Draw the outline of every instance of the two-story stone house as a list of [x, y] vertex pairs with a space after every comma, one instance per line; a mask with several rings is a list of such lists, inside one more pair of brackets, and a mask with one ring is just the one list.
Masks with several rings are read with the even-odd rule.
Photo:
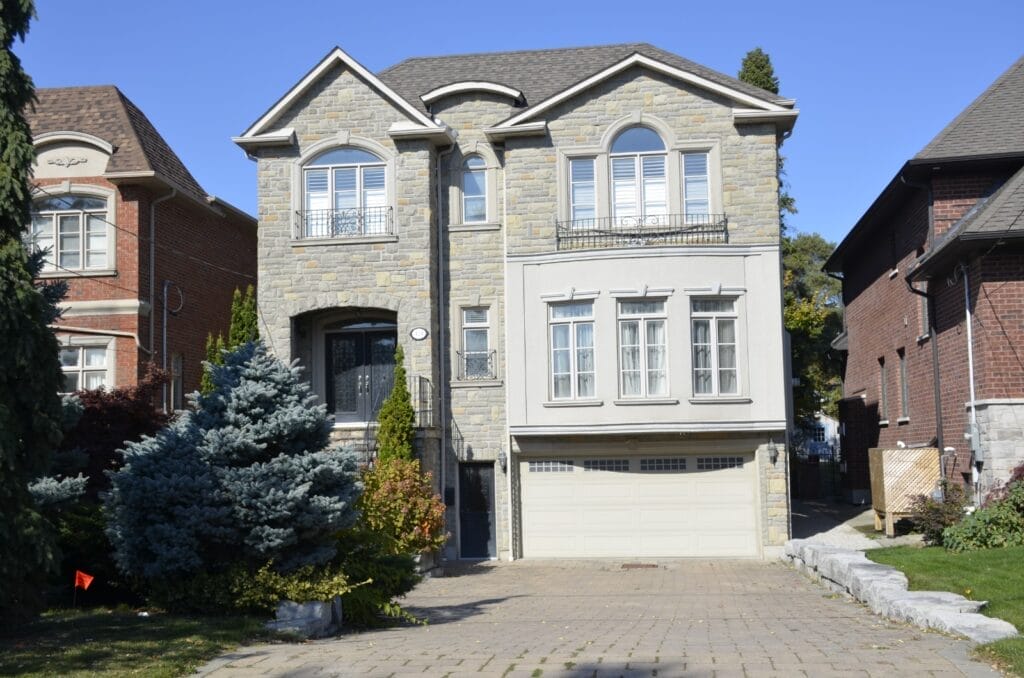
[[235, 141], [258, 162], [260, 303], [274, 352], [299, 360], [336, 419], [336, 437], [363, 440], [389, 388], [394, 344], [402, 342], [421, 419], [421, 453], [449, 504], [450, 558], [759, 556], [778, 548], [788, 535], [785, 399], [776, 164], [778, 142], [795, 124], [794, 103], [649, 45], [629, 45], [408, 59], [375, 75], [336, 48]]
[[[35, 104], [26, 111], [37, 155], [33, 168], [33, 214], [28, 236], [32, 247], [49, 251], [41, 277], [68, 281], [68, 294], [61, 304], [62, 316], [54, 327], [60, 341], [66, 390], [134, 386], [152, 362], [173, 376], [161, 399], [168, 409], [183, 407], [184, 394], [198, 388], [207, 333], [227, 330], [233, 289], [255, 283], [256, 222], [251, 216], [206, 193], [141, 110], [114, 86], [39, 88]], [[230, 256], [214, 257], [215, 252], [230, 252]]]

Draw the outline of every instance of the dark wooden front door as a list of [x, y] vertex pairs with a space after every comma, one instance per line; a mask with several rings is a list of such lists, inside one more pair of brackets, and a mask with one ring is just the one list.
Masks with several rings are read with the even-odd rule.
[[397, 335], [395, 329], [354, 329], [327, 334], [325, 350], [327, 399], [328, 410], [334, 414], [337, 422], [361, 422], [374, 420], [384, 400], [390, 393], [393, 385], [394, 355], [397, 343]]
[[485, 463], [462, 463], [459, 467], [459, 482], [460, 558], [490, 558], [496, 556], [494, 484], [494, 466], [492, 462]]

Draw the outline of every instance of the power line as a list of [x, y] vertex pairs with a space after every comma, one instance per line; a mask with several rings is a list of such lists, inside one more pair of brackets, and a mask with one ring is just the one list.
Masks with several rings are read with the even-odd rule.
[[[161, 243], [153, 239], [152, 243], [155, 247], [195, 262], [209, 266], [224, 272], [240, 276], [252, 280], [257, 280], [256, 276], [228, 268], [212, 262], [192, 255]], [[149, 238], [124, 228], [104, 218], [97, 215], [90, 214], [90, 216], [98, 219], [104, 223], [118, 231], [126, 234], [137, 239], [140, 243], [145, 242], [150, 242]], [[51, 193], [41, 186], [34, 187], [40, 192], [50, 197], [59, 198], [63, 195]]]

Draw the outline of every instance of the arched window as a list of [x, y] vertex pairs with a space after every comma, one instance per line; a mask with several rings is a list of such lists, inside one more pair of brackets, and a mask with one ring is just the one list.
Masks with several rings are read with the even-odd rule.
[[474, 154], [465, 159], [462, 168], [462, 223], [482, 223], [487, 221], [487, 197], [486, 164], [483, 158]]
[[303, 222], [303, 237], [338, 237], [387, 234], [391, 232], [390, 208], [387, 204], [386, 162], [373, 153], [355, 147], [340, 147], [321, 153], [305, 164], [303, 173], [304, 191]]
[[29, 246], [33, 251], [48, 250], [43, 270], [79, 270], [88, 269], [99, 270], [111, 268], [107, 218], [107, 200], [99, 197], [72, 195], [50, 196], [34, 201]]
[[611, 145], [612, 215], [618, 221], [625, 220], [643, 223], [654, 222], [668, 214], [667, 179], [667, 156], [665, 144], [657, 133], [648, 128], [637, 126], [626, 129], [617, 136]]

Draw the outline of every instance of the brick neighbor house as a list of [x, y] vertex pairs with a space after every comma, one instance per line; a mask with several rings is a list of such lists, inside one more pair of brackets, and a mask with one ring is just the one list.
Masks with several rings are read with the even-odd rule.
[[137, 106], [114, 86], [37, 89], [37, 104], [26, 113], [35, 144], [33, 217], [29, 237], [33, 247], [51, 250], [41, 277], [66, 280], [69, 287], [55, 330], [61, 343], [67, 390], [134, 385], [152, 362], [172, 372], [172, 383], [162, 396], [166, 407], [182, 408], [183, 394], [198, 388], [207, 332], [227, 331], [233, 289], [255, 283], [256, 221], [224, 201], [207, 194]]
[[728, 556], [758, 557], [778, 550], [788, 535], [785, 389], [776, 168], [778, 141], [795, 124], [795, 103], [644, 43], [598, 47], [409, 59], [376, 74], [335, 48], [235, 141], [258, 163], [260, 300], [272, 350], [284, 358], [298, 358], [335, 418], [335, 438], [371, 445], [376, 413], [390, 389], [394, 344], [402, 342], [421, 426], [418, 451], [443, 491], [451, 540], [445, 558]]
[[936, 446], [943, 450], [944, 476], [976, 486], [981, 498], [1024, 461], [1024, 196], [1024, 60], [1020, 59], [914, 157], [905, 163], [832, 255], [825, 269], [842, 276], [847, 328], [833, 345], [847, 352], [841, 413], [845, 433], [841, 442], [847, 467], [843, 482], [847, 497], [857, 502], [869, 500], [867, 453], [869, 447]]

